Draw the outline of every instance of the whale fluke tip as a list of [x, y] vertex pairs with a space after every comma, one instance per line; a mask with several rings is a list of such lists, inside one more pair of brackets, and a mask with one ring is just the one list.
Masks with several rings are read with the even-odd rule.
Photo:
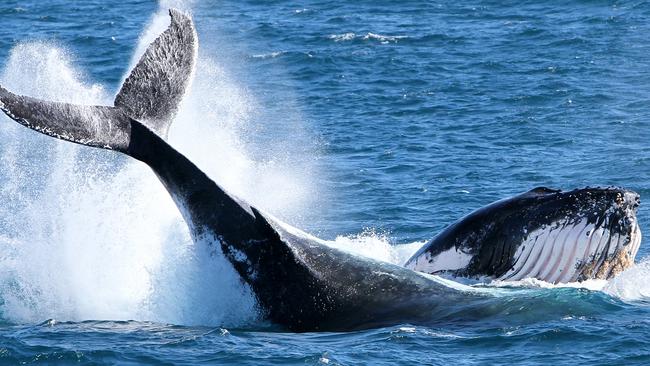
[[169, 127], [176, 113], [181, 100], [189, 86], [194, 71], [198, 49], [198, 39], [192, 19], [189, 15], [176, 9], [170, 8], [169, 13], [171, 20], [169, 27], [152, 42], [124, 82], [114, 101], [115, 106], [124, 110], [132, 118], [139, 121], [163, 138], [166, 138]]

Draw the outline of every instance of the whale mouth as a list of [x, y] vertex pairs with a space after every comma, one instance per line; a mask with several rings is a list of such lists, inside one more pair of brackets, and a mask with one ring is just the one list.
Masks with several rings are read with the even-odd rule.
[[526, 235], [514, 256], [513, 266], [497, 279], [502, 280], [520, 280], [526, 278], [534, 278], [551, 283], [561, 283], [581, 281], [592, 279], [609, 279], [631, 266], [639, 249], [642, 236], [636, 215], [637, 209], [640, 203], [639, 195], [634, 192], [617, 188], [595, 189], [586, 189], [563, 193], [581, 203], [580, 207], [574, 206], [575, 212], [540, 227]]
[[599, 279], [609, 279], [632, 265], [641, 243], [641, 234], [636, 215], [641, 200], [636, 192], [614, 187], [585, 188], [565, 191], [539, 187], [519, 195], [504, 199], [485, 206], [467, 215], [445, 229], [416, 252], [404, 265], [408, 268], [425, 273], [483, 280], [515, 281], [531, 278], [553, 283], [563, 283]]

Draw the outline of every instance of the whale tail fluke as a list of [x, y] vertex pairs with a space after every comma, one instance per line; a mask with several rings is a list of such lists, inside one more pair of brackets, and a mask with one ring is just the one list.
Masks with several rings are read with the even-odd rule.
[[0, 86], [0, 109], [13, 119], [27, 127], [50, 136], [88, 146], [110, 149], [128, 153], [128, 148], [131, 141], [131, 119], [137, 120], [162, 138], [166, 139], [169, 128], [192, 78], [197, 56], [198, 40], [192, 19], [186, 14], [174, 9], [170, 9], [171, 24], [156, 40], [152, 42], [124, 82], [114, 101], [114, 106], [93, 106], [47, 101], [15, 94]]

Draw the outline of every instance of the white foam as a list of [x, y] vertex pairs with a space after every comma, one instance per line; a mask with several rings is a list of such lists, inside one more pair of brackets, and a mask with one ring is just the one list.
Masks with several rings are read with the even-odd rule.
[[647, 278], [650, 278], [650, 258], [645, 258], [635, 265], [629, 268], [611, 280], [604, 286], [603, 291], [608, 294], [619, 298], [626, 301], [637, 301], [650, 299], [650, 283]]
[[349, 32], [348, 33], [336, 34], [329, 35], [328, 38], [333, 40], [336, 42], [347, 41], [355, 39], [356, 35], [355, 33]]
[[330, 246], [350, 252], [382, 261], [393, 263], [399, 263], [398, 254], [394, 246], [390, 244], [387, 236], [383, 234], [379, 234], [372, 230], [367, 230], [359, 235], [342, 236], [338, 236], [334, 241], [328, 242]]
[[279, 56], [284, 54], [284, 52], [282, 51], [277, 51], [273, 52], [260, 54], [256, 54], [252, 56], [253, 58], [262, 59], [275, 58]]
[[391, 243], [390, 238], [385, 234], [378, 234], [374, 229], [367, 229], [360, 234], [345, 236], [339, 236], [333, 241], [326, 242], [326, 244], [339, 249], [374, 259], [387, 262], [398, 265], [402, 265], [426, 242], [420, 241], [411, 243], [399, 244]]
[[596, 291], [601, 291], [608, 284], [607, 280], [592, 279], [581, 282], [577, 282], [561, 283], [555, 284], [533, 278], [525, 278], [525, 279], [514, 281], [506, 281], [496, 280], [486, 284], [481, 284], [480, 286], [496, 287], [497, 288], [505, 287], [528, 288], [544, 288], [548, 289], [557, 288], [581, 288]]
[[280, 221], [272, 215], [265, 213], [266, 216], [272, 219], [285, 230], [294, 235], [306, 238], [312, 241], [354, 254], [377, 260], [399, 265], [403, 265], [419, 248], [427, 242], [421, 241], [402, 244], [392, 244], [387, 233], [378, 233], [375, 229], [368, 228], [359, 234], [337, 236], [334, 240], [323, 240], [290, 225]]
[[396, 42], [401, 39], [405, 39], [409, 37], [407, 36], [397, 36], [385, 35], [377, 34], [369, 32], [363, 38], [364, 40], [373, 39], [378, 40], [382, 43], [385, 44], [391, 42]]
[[345, 33], [337, 34], [332, 34], [327, 37], [336, 42], [341, 42], [354, 40], [359, 39], [366, 41], [371, 40], [379, 41], [382, 44], [395, 43], [402, 39], [406, 39], [410, 37], [406, 36], [398, 35], [385, 35], [369, 32], [364, 35], [359, 35], [353, 32], [349, 32]]

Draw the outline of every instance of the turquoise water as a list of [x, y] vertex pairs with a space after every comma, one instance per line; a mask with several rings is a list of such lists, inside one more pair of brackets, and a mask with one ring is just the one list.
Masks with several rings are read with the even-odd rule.
[[[107, 2], [30, 1], [4, 0], [0, 5], [0, 80], [2, 85], [25, 94], [69, 102], [109, 104], [141, 49], [168, 25], [164, 8], [175, 6], [193, 12], [201, 44], [196, 78], [170, 133], [171, 142], [223, 186], [293, 225], [332, 241], [333, 245], [398, 264], [447, 224], [484, 204], [542, 185], [566, 189], [594, 185], [619, 185], [641, 193], [639, 220], [643, 232], [650, 226], [650, 211], [643, 202], [650, 193], [650, 60], [650, 3], [628, 1], [498, 2], [361, 1], [346, 3], [309, 0], [299, 5], [277, 1]], [[41, 136], [1, 117], [0, 136], [0, 362], [8, 364], [388, 364], [645, 364], [650, 362], [650, 300], [648, 248], [642, 243], [637, 266], [613, 281], [563, 288], [526, 280], [504, 288], [492, 283], [486, 290], [519, 295], [488, 300], [479, 311], [449, 303], [451, 316], [428, 328], [406, 324], [360, 332], [288, 334], [256, 319], [255, 302], [224, 259], [193, 243], [171, 200], [146, 167], [110, 152], [90, 150]]]

